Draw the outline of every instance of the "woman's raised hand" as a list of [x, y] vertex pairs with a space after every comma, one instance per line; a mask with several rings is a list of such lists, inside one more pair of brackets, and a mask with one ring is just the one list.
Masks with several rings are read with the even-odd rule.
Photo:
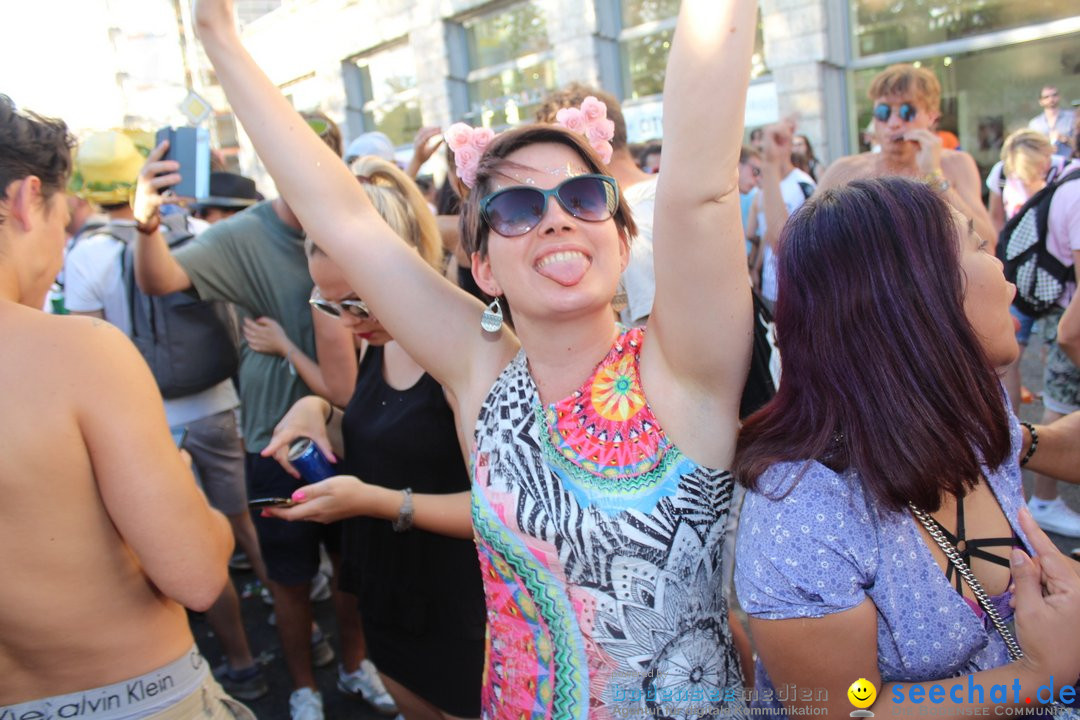
[[1015, 550], [1012, 567], [1016, 631], [1018, 640], [1025, 654], [1023, 662], [1033, 671], [1044, 677], [1053, 676], [1056, 685], [1071, 685], [1080, 673], [1080, 581], [1075, 564], [1063, 555], [1035, 522], [1025, 507], [1019, 514], [1020, 523], [1036, 556], [1034, 560], [1019, 550]]
[[233, 0], [193, 0], [192, 7], [192, 16], [194, 28], [197, 36], [205, 42], [208, 34], [227, 31], [236, 32], [235, 14]]
[[329, 403], [321, 397], [310, 395], [297, 401], [276, 426], [269, 444], [259, 453], [264, 457], [274, 457], [291, 476], [300, 478], [299, 472], [288, 462], [287, 455], [290, 444], [299, 437], [311, 438], [331, 463], [337, 462], [326, 430], [326, 419], [330, 409]]

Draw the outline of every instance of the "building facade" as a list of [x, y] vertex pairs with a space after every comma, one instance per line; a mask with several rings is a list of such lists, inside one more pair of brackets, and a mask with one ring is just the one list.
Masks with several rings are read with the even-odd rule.
[[[662, 137], [662, 80], [679, 0], [252, 0], [240, 1], [244, 41], [257, 60], [298, 109], [322, 109], [341, 123], [347, 139], [373, 129], [387, 133], [407, 159], [413, 134], [423, 125], [445, 125], [458, 120], [497, 128], [530, 120], [536, 105], [547, 91], [574, 80], [600, 86], [623, 100], [631, 143]], [[935, 70], [943, 86], [941, 129], [951, 130], [984, 170], [996, 160], [1002, 138], [1040, 112], [1038, 94], [1043, 84], [1059, 86], [1065, 104], [1080, 97], [1080, 3], [1057, 0], [763, 0], [746, 121], [749, 128], [793, 113], [825, 161], [860, 149], [860, 132], [870, 121], [869, 80], [878, 70], [894, 62], [916, 62]], [[265, 178], [226, 111], [217, 120], [219, 139], [238, 144], [241, 170]], [[220, 109], [225, 107], [204, 64], [202, 90]]]

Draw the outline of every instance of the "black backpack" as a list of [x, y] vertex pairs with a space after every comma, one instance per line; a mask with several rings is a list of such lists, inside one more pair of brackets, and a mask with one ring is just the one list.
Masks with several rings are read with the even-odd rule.
[[752, 290], [753, 300], [754, 323], [751, 364], [741, 398], [739, 416], [743, 420], [762, 407], [775, 395], [779, 374], [779, 358], [775, 343], [775, 330], [773, 324], [773, 315], [756, 290]]
[[[228, 308], [224, 303], [199, 300], [193, 293], [179, 292], [161, 296], [149, 296], [139, 291], [134, 274], [133, 244], [114, 234], [107, 227], [93, 234], [107, 234], [124, 244], [121, 256], [121, 269], [126, 292], [132, 340], [148, 364], [164, 399], [180, 398], [208, 389], [234, 375], [238, 368], [239, 360]], [[163, 222], [162, 229], [171, 251], [188, 242], [194, 235], [185, 227]]]
[[1005, 277], [1017, 286], [1017, 293], [1013, 302], [1014, 306], [1026, 315], [1036, 318], [1042, 317], [1057, 306], [1057, 301], [1065, 290], [1067, 282], [1075, 282], [1075, 268], [1071, 265], [1066, 265], [1051, 253], [1046, 245], [1050, 207], [1054, 193], [1065, 183], [1080, 180], [1080, 168], [1074, 170], [1048, 184], [1030, 198], [1004, 226], [998, 240], [997, 255], [1003, 261]]

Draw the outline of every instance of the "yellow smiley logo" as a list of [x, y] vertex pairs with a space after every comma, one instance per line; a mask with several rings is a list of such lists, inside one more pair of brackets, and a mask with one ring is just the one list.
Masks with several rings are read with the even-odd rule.
[[849, 686], [847, 694], [850, 702], [854, 707], [862, 709], [869, 708], [875, 702], [877, 692], [875, 686], [870, 682], [864, 678], [860, 678]]

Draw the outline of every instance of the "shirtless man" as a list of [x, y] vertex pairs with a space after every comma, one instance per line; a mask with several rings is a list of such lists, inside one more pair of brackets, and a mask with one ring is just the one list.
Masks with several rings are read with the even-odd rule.
[[979, 236], [993, 246], [997, 239], [988, 214], [981, 201], [980, 175], [973, 158], [965, 152], [943, 149], [941, 140], [931, 129], [940, 114], [940, 84], [932, 71], [907, 64], [895, 64], [880, 72], [869, 85], [868, 96], [874, 104], [873, 123], [875, 142], [881, 146], [880, 152], [867, 152], [842, 158], [830, 165], [818, 186], [819, 190], [841, 185], [856, 179], [889, 176], [902, 176], [924, 179], [939, 191], [950, 204], [973, 221]]
[[0, 595], [0, 718], [109, 717], [194, 718], [252, 718], [251, 712], [223, 694], [194, 645], [184, 606], [203, 611], [215, 601], [226, 581], [232, 534], [225, 517], [210, 508], [171, 440], [156, 385], [143, 359], [125, 335], [101, 320], [48, 315], [38, 310], [61, 265], [68, 211], [64, 192], [71, 166], [71, 138], [62, 122], [18, 114], [8, 97], [0, 96], [0, 334], [4, 339], [0, 353], [0, 454], [0, 546], [4, 551], [4, 580]]

